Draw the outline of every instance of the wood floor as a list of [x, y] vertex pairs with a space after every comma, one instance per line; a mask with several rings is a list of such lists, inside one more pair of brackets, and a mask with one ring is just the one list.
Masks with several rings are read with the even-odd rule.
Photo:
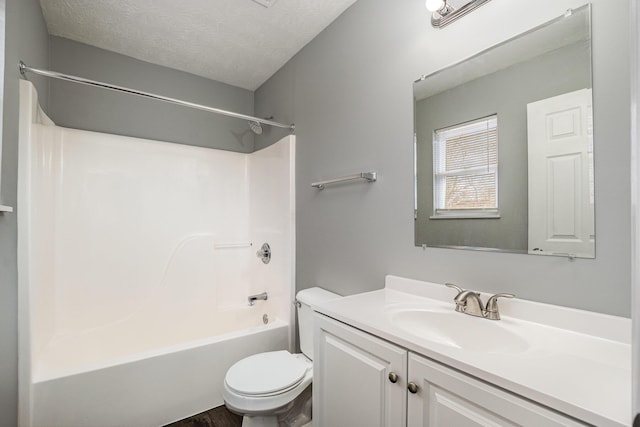
[[224, 405], [216, 408], [206, 411], [183, 420], [178, 421], [170, 424], [164, 427], [241, 427], [242, 423], [242, 416], [234, 414], [228, 411]]

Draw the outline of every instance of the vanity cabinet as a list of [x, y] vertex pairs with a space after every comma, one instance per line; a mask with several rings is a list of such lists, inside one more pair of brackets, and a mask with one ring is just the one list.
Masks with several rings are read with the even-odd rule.
[[406, 425], [406, 409], [407, 395], [406, 390], [407, 350], [324, 316], [315, 314], [315, 326], [313, 396], [313, 427], [358, 427], [400, 427]]
[[320, 314], [315, 314], [315, 328], [313, 406], [314, 427], [400, 427], [533, 426], [537, 427], [556, 426], [586, 426], [580, 422], [479, 380], [389, 342]]
[[527, 400], [419, 355], [408, 352], [408, 379], [418, 386], [416, 393], [409, 392], [407, 415], [407, 427], [480, 426], [530, 426], [534, 427], [553, 426], [586, 426], [586, 425]]

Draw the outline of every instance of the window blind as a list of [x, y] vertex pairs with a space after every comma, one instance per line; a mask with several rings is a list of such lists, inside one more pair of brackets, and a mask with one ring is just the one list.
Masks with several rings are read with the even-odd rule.
[[498, 158], [497, 115], [434, 131], [434, 190], [435, 214], [445, 215], [451, 212], [487, 212], [496, 213], [498, 206], [498, 182], [497, 178]]

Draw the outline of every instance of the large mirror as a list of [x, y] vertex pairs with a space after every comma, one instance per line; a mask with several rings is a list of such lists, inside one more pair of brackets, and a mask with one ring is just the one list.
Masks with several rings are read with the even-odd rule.
[[420, 78], [414, 83], [415, 149], [415, 241], [418, 246], [440, 247], [589, 258], [595, 258], [594, 191], [590, 5], [569, 11], [560, 17], [454, 65]]

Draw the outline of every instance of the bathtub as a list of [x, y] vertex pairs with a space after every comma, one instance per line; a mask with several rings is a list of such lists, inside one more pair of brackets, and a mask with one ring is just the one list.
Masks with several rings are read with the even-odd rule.
[[[181, 337], [156, 336], [147, 341], [137, 338], [139, 352], [131, 354], [131, 345], [112, 333], [121, 332], [134, 325], [121, 324], [116, 330], [78, 337], [67, 337], [54, 343], [43, 352], [42, 360], [33, 372], [32, 398], [33, 408], [32, 425], [49, 427], [126, 426], [160, 426], [223, 404], [222, 389], [225, 374], [229, 367], [241, 358], [259, 352], [287, 349], [289, 344], [288, 323], [280, 319], [271, 319], [265, 326], [262, 319], [263, 311], [259, 303], [250, 310], [241, 310], [247, 319], [245, 330], [224, 331], [234, 326], [212, 328], [208, 337], [181, 342]], [[153, 348], [153, 344], [164, 341], [176, 344]], [[77, 351], [78, 347], [95, 349], [89, 352]], [[145, 331], [136, 331], [128, 335], [132, 338]], [[150, 345], [142, 350], [142, 343]], [[253, 320], [254, 326], [246, 325]], [[98, 346], [97, 341], [104, 341]]]

